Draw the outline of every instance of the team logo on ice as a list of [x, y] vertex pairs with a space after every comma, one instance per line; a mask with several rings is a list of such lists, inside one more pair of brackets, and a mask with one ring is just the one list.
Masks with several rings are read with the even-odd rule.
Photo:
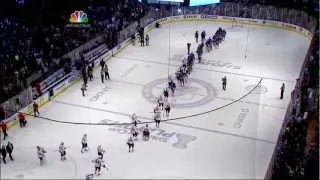
[[[190, 78], [184, 87], [180, 87], [177, 83], [177, 87], [174, 96], [170, 96], [173, 107], [178, 108], [189, 108], [198, 106], [206, 104], [214, 100], [217, 95], [217, 91], [215, 87], [214, 87], [210, 84], [204, 81]], [[143, 91], [143, 95], [147, 100], [151, 102], [155, 102], [157, 96], [158, 98], [161, 93], [162, 93], [164, 88], [168, 86], [168, 79], [166, 78], [162, 78], [164, 79], [159, 79], [151, 82], [145, 85]]]

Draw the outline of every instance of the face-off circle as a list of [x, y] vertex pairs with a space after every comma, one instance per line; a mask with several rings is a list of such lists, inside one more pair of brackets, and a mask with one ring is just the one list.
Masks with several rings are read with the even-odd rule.
[[[177, 82], [177, 88], [176, 88], [174, 96], [169, 96], [171, 104], [176, 108], [190, 108], [200, 106], [208, 103], [214, 100], [217, 95], [217, 91], [215, 87], [208, 83], [204, 81], [196, 79], [190, 78], [183, 88]], [[168, 87], [168, 78], [161, 78], [163, 79], [158, 79], [146, 84], [143, 89], [143, 96], [149, 101], [154, 103], [159, 95], [163, 93], [164, 88]]]

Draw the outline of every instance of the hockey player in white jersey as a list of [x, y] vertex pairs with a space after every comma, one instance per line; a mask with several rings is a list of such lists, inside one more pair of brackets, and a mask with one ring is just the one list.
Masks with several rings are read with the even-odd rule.
[[45, 149], [39, 146], [37, 146], [37, 155], [40, 161], [40, 165], [42, 166], [44, 162], [45, 155], [46, 151], [44, 150]]
[[95, 175], [100, 175], [101, 169], [101, 167], [106, 168], [106, 166], [104, 162], [101, 157], [100, 157], [96, 158], [96, 159], [92, 161], [95, 165]]
[[133, 152], [134, 150], [134, 141], [132, 136], [129, 136], [128, 141], [127, 139], [127, 144], [129, 148], [129, 152]]
[[156, 123], [156, 127], [159, 127], [161, 116], [161, 110], [158, 104], [154, 109], [154, 119]]
[[59, 146], [59, 152], [61, 157], [61, 161], [67, 160], [66, 159], [66, 147], [64, 146], [64, 142], [61, 142]]
[[102, 145], [98, 145], [97, 149], [98, 157], [102, 157], [100, 158], [103, 159], [103, 155], [105, 152], [105, 151], [102, 147]]
[[87, 138], [87, 134], [84, 134], [81, 141], [82, 145], [81, 153], [85, 153], [83, 152], [88, 151]]

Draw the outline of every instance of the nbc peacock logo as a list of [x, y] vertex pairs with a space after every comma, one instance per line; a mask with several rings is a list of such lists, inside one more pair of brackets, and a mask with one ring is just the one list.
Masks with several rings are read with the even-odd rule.
[[82, 11], [74, 11], [70, 16], [69, 22], [73, 24], [81, 24], [88, 23], [88, 21], [89, 21], [86, 13]]

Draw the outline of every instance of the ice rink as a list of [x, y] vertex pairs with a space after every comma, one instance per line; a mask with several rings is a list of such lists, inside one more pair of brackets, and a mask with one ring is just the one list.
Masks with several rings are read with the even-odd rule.
[[[174, 178], [185, 179], [200, 178], [219, 179], [230, 178], [235, 179], [264, 178], [290, 98], [290, 93], [293, 88], [299, 73], [310, 42], [304, 37], [298, 34], [278, 29], [254, 26], [230, 28], [230, 24], [220, 24], [205, 22], [183, 22], [163, 25], [160, 29], [155, 29], [150, 32], [150, 47], [130, 46], [107, 61], [109, 68], [111, 80], [101, 84], [99, 66], [94, 71], [94, 80], [88, 84], [88, 96], [82, 97], [80, 89], [81, 82], [79, 81], [49, 103], [40, 109], [41, 116], [59, 121], [89, 123], [119, 123], [130, 122], [129, 115], [136, 112], [140, 120], [152, 122], [154, 104], [154, 97], [158, 96], [167, 82], [168, 73], [173, 74], [181, 63], [182, 57], [186, 55], [186, 42], [192, 42], [191, 48], [195, 49], [197, 45], [194, 39], [194, 30], [205, 30], [211, 37], [220, 25], [227, 30], [226, 38], [219, 48], [209, 53], [204, 53], [204, 63], [196, 64], [185, 89], [178, 86], [176, 95], [168, 100], [174, 105], [169, 119], [178, 119], [160, 123], [160, 128], [155, 128], [154, 123], [150, 124], [151, 130], [151, 138], [148, 142], [143, 141], [140, 134], [133, 153], [129, 153], [126, 143], [131, 125], [81, 125], [53, 122], [49, 120], [29, 117], [28, 125], [25, 129], [15, 128], [9, 131], [9, 139], [15, 146], [13, 155], [15, 160], [1, 165], [1, 179], [24, 179], [47, 178], [53, 179], [62, 178], [84, 179], [85, 175], [93, 172], [94, 164], [90, 161], [97, 157], [97, 145], [101, 144], [106, 150], [104, 158], [110, 170], [103, 169], [101, 175], [93, 178], [109, 179], [121, 178], [154, 179]], [[36, 145], [44, 146], [47, 151], [45, 165], [40, 167], [36, 152]], [[67, 147], [67, 161], [61, 162], [57, 149], [62, 140]], [[89, 152], [81, 154], [81, 139], [84, 133], [88, 133]], [[227, 76], [227, 90], [223, 92], [221, 78]], [[283, 100], [279, 99], [282, 82], [286, 87]]]

